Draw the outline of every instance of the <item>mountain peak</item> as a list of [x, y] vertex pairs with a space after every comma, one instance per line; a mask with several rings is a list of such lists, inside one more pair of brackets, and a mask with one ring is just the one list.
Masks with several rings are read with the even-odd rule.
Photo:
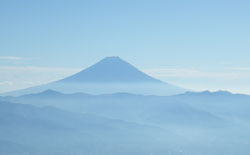
[[[110, 67], [110, 69], [114, 68], [116, 65], [122, 65], [127, 67], [131, 66], [130, 67], [136, 68], [124, 60], [117, 56], [112, 56], [110, 57], [106, 57], [101, 60], [92, 66], [96, 66], [95, 67], [99, 65], [99, 66], [106, 67]], [[115, 65], [115, 66], [111, 66], [114, 65]], [[120, 67], [122, 66], [118, 66]]]
[[[64, 93], [68, 93], [83, 92], [93, 94], [107, 94], [121, 92], [125, 92], [137, 94], [150, 95], [170, 95], [182, 93], [186, 90], [185, 89], [163, 82], [153, 77], [152, 77], [141, 71], [134, 66], [117, 56], [113, 56], [111, 57], [107, 57], [101, 60], [95, 64], [75, 74], [58, 81], [52, 82], [48, 84], [35, 87], [29, 88], [11, 93], [7, 93], [7, 95], [21, 95], [30, 93], [39, 92], [46, 90], [41, 94], [47, 95], [57, 93], [53, 91], [54, 90], [59, 91]], [[54, 89], [52, 90], [47, 90], [48, 89]]]
[[161, 81], [154, 78], [142, 72], [132, 65], [118, 57], [119, 56], [113, 56], [111, 57], [107, 57], [86, 69], [80, 72], [65, 79], [61, 80], [61, 82], [73, 82], [77, 83], [81, 82], [82, 83], [136, 83], [162, 83]]
[[[39, 96], [55, 96], [55, 95], [62, 95], [62, 93], [58, 91], [56, 91], [52, 89], [47, 89], [47, 90], [41, 92], [36, 94], [35, 95], [39, 95]], [[33, 95], [34, 95], [34, 94]]]
[[115, 61], [114, 60], [124, 61], [118, 56], [109, 56], [111, 57], [106, 57], [103, 59], [101, 60], [109, 61], [113, 61], [111, 60]]
[[61, 93], [52, 89], [48, 89], [40, 93], [47, 94], [56, 94]]

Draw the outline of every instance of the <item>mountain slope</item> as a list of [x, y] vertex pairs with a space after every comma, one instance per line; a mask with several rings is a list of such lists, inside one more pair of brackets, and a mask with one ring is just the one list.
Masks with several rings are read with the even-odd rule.
[[[125, 155], [129, 154], [136, 155], [143, 155], [150, 152], [161, 155], [175, 152], [172, 144], [178, 136], [176, 136], [170, 132], [155, 127], [126, 122], [125, 121], [110, 119], [89, 114], [78, 114], [65, 111], [52, 107], [48, 107], [38, 108], [34, 106], [25, 104], [18, 104], [7, 102], [0, 102], [0, 139], [4, 139], [3, 144], [9, 146], [3, 151], [8, 152], [4, 155], [9, 155], [8, 149], [19, 149], [18, 145], [13, 144], [20, 144], [20, 146], [28, 146], [33, 150], [37, 150], [31, 154], [49, 154], [53, 155], [70, 154], [80, 155], [82, 154], [97, 155], [101, 154], [106, 155]], [[168, 138], [166, 139], [160, 139], [155, 137], [161, 137], [163, 136]], [[29, 153], [22, 149], [22, 153]], [[146, 145], [149, 147], [144, 147]]]
[[[249, 131], [249, 120], [242, 121], [244, 117], [237, 117], [241, 121], [236, 121], [230, 117], [245, 110], [249, 112], [247, 107], [249, 95], [232, 94], [228, 92], [207, 92], [197, 93], [189, 92], [185, 94], [170, 96], [151, 96], [137, 95], [126, 93], [122, 93], [98, 95], [93, 95], [81, 93], [66, 94], [51, 90], [48, 90], [41, 93], [35, 94], [30, 94], [18, 97], [3, 97], [2, 100], [9, 100], [14, 102], [27, 103], [41, 106], [43, 108], [38, 108], [28, 105], [8, 103], [0, 104], [0, 139], [13, 143], [31, 147], [36, 150], [43, 151], [41, 155], [53, 152], [53, 155], [58, 154], [79, 154], [97, 155], [101, 154], [106, 155], [125, 155], [130, 154], [134, 155], [147, 154], [165, 155], [169, 154], [216, 155], [226, 154], [231, 155], [239, 154], [244, 155], [249, 153], [249, 140], [250, 136]], [[73, 111], [71, 112], [63, 111], [47, 105], [51, 105]], [[71, 113], [74, 111], [83, 113], [87, 112], [93, 114], [83, 114]], [[14, 148], [18, 146], [3, 142]], [[225, 111], [231, 112], [229, 114], [221, 115]], [[138, 123], [129, 123], [127, 120], [136, 122]], [[152, 126], [160, 126], [163, 130]], [[148, 125], [139, 125], [143, 123]], [[213, 110], [217, 110], [215, 114]]]
[[140, 71], [130, 64], [126, 62], [118, 57], [107, 57], [90, 67], [76, 74], [62, 80], [59, 82], [71, 82], [76, 83], [74, 82], [85, 83], [101, 83], [105, 82], [112, 83], [127, 83], [131, 82], [138, 83], [136, 82], [143, 83], [163, 83], [161, 81], [149, 76], [146, 74]]
[[229, 120], [235, 119], [246, 120], [250, 121], [250, 113], [249, 115], [250, 107], [250, 97], [249, 95], [237, 94], [233, 94], [229, 92], [225, 91], [209, 92], [211, 91], [204, 91], [202, 92], [185, 92], [187, 93], [172, 96], [172, 98], [176, 99], [177, 100], [189, 103], [191, 105], [196, 108], [208, 111], [211, 113], [229, 118], [231, 119]]
[[204, 126], [209, 126], [214, 125], [223, 124], [223, 120], [215, 116], [204, 110], [200, 110], [195, 108], [184, 102], [179, 101], [170, 97], [152, 96], [137, 95], [133, 94], [125, 93], [121, 93], [98, 95], [94, 95], [79, 93], [69, 94], [65, 94], [51, 90], [48, 90], [43, 92], [35, 94], [30, 94], [17, 97], [5, 97], [5, 99], [12, 102], [25, 103], [41, 106], [53, 106], [74, 112], [85, 113], [90, 113], [111, 118], [119, 119], [136, 122], [143, 123], [151, 123], [159, 125], [164, 125]]
[[82, 92], [94, 94], [114, 93], [119, 92], [126, 92], [139, 94], [152, 95], [169, 95], [181, 93], [185, 92], [185, 89], [166, 83], [147, 75], [128, 63], [118, 57], [107, 57], [96, 64], [84, 70], [69, 77], [67, 77], [61, 80], [44, 85], [30, 88], [3, 94], [6, 95], [21, 95], [31, 93], [35, 93], [43, 91], [48, 89], [52, 89], [63, 92], [67, 93]]
[[9, 141], [3, 140], [0, 139], [0, 153], [4, 155], [17, 155], [32, 154], [36, 151], [32, 149], [32, 148], [24, 146], [25, 145], [22, 145], [15, 143]]

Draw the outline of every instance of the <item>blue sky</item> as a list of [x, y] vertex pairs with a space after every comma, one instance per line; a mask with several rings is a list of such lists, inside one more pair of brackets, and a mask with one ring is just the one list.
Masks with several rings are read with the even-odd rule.
[[188, 0], [171, 1], [147, 0], [104, 0], [73, 0], [69, 1], [57, 0], [0, 0], [0, 7], [0, 75], [0, 92], [23, 88], [59, 79], [81, 70], [107, 56], [119, 56], [146, 72], [163, 80], [194, 90], [229, 90], [235, 92], [250, 94], [250, 19], [250, 0], [212, 0], [208, 1]]

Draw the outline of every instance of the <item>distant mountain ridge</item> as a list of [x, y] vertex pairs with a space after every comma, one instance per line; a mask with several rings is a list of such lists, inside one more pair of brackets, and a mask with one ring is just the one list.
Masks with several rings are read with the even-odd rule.
[[[140, 120], [147, 117], [154, 121], [164, 120], [164, 122], [173, 123], [177, 123], [181, 121], [191, 122], [192, 119], [200, 121], [200, 120], [209, 118], [211, 120], [215, 119], [208, 115], [205, 112], [228, 118], [232, 117], [241, 119], [242, 120], [250, 120], [250, 95], [239, 94], [235, 94], [225, 91], [209, 92], [211, 91], [195, 92], [187, 92], [182, 94], [170, 96], [141, 95], [128, 93], [119, 93], [96, 95], [81, 93], [75, 93], [67, 94], [52, 90], [47, 90], [42, 92], [33, 94], [29, 94], [17, 97], [2, 97], [1, 99], [13, 102], [22, 103], [27, 103], [42, 106], [50, 105], [72, 111], [100, 114], [105, 116], [130, 120], [137, 117]], [[176, 114], [172, 113], [176, 110]], [[174, 120], [179, 116], [178, 120]], [[168, 118], [175, 118], [172, 120]]]
[[187, 93], [172, 96], [172, 98], [176, 99], [180, 101], [188, 103], [190, 105], [199, 109], [208, 111], [218, 116], [222, 116], [225, 117], [231, 121], [233, 120], [231, 119], [238, 120], [243, 120], [248, 122], [250, 119], [250, 115], [249, 110], [250, 112], [250, 95], [242, 94], [236, 94], [226, 91], [218, 91], [214, 92], [208, 91], [204, 91], [202, 92], [185, 92]]
[[[182, 94], [169, 96], [142, 95], [127, 93], [120, 93], [97, 95], [82, 93], [76, 93], [66, 94], [50, 89], [39, 93], [28, 94], [17, 97], [1, 97], [0, 106], [0, 144], [4, 146], [0, 148], [0, 152], [7, 155], [20, 155], [20, 151], [36, 155], [51, 154], [59, 155], [73, 153], [77, 155], [87, 154], [96, 155], [102, 154], [107, 155], [125, 155], [129, 154], [134, 155], [142, 155], [150, 153], [158, 155], [174, 154], [175, 155], [184, 155], [189, 154], [198, 155], [202, 154], [207, 155], [218, 155], [225, 154], [232, 155], [237, 154], [244, 155], [249, 152], [250, 106], [250, 95], [235, 94], [225, 91], [209, 92], [211, 91], [197, 92], [187, 92]], [[61, 152], [57, 152], [59, 148]], [[10, 154], [8, 150], [12, 150]]]
[[204, 125], [204, 126], [212, 124], [223, 124], [223, 120], [209, 113], [204, 110], [200, 110], [190, 106], [184, 102], [169, 96], [140, 95], [127, 93], [118, 93], [110, 94], [94, 95], [82, 93], [77, 93], [67, 94], [61, 93], [57, 91], [51, 90], [47, 90], [40, 93], [33, 94], [29, 94], [17, 97], [5, 97], [5, 100], [12, 102], [22, 103], [35, 105], [40, 106], [54, 106], [62, 109], [80, 113], [91, 113], [105, 117], [141, 123], [149, 122], [159, 124], [167, 125], [175, 124], [188, 125], [192, 124], [200, 126]]
[[[228, 91], [218, 90], [220, 91], [211, 91], [205, 90], [207, 91], [196, 92], [188, 91], [183, 94], [177, 94], [180, 95], [238, 95], [238, 94], [234, 94]], [[242, 95], [244, 94], [239, 94], [241, 95]]]

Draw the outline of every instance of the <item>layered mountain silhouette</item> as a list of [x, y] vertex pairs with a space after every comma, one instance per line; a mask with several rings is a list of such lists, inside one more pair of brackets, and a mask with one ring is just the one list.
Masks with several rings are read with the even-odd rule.
[[23, 95], [23, 94], [40, 92], [49, 89], [51, 89], [67, 93], [84, 92], [94, 94], [113, 93], [120, 92], [124, 92], [140, 94], [151, 95], [171, 95], [181, 93], [185, 91], [185, 89], [166, 83], [150, 76], [142, 72], [130, 64], [118, 57], [107, 57], [95, 64], [84, 70], [69, 77], [67, 77], [61, 80], [44, 85], [26, 89], [20, 90], [13, 92], [7, 93], [7, 95]]
[[237, 154], [242, 155], [249, 154], [250, 124], [249, 126], [250, 116], [250, 95], [236, 94], [225, 91], [209, 92], [211, 91], [197, 92], [188, 92], [176, 95], [169, 96], [158, 96], [164, 94], [169, 94], [175, 92], [183, 92], [184, 90], [156, 79], [147, 75], [119, 58], [115, 57], [107, 58], [92, 66], [76, 74], [61, 80], [45, 85], [18, 91], [10, 94], [26, 94], [18, 96], [0, 96], [0, 154], [9, 155], [31, 154], [36, 155], [50, 154], [57, 155], [79, 154], [98, 155], [143, 155], [147, 154], [164, 155], [170, 154], [177, 155], [185, 155], [189, 154], [196, 155], [219, 155], [223, 154], [232, 155]]
[[191, 106], [183, 101], [179, 101], [173, 97], [169, 96], [152, 96], [140, 95], [125, 93], [106, 94], [100, 95], [92, 95], [83, 93], [79, 93], [67, 94], [59, 92], [52, 90], [47, 90], [40, 93], [33, 94], [29, 94], [17, 97], [5, 97], [2, 99], [8, 101], [17, 103], [30, 104], [38, 106], [53, 106], [61, 109], [68, 110], [72, 112], [83, 113], [89, 113], [106, 117], [110, 118], [123, 120], [140, 123], [150, 123], [159, 125], [168, 126], [172, 125], [191, 126], [189, 125], [206, 127], [209, 126], [216, 126], [224, 124], [224, 121], [218, 117], [210, 113], [205, 110], [200, 110]]
[[204, 91], [202, 92], [185, 92], [187, 93], [172, 96], [173, 99], [176, 99], [180, 101], [185, 102], [194, 107], [199, 109], [208, 111], [218, 116], [222, 116], [228, 118], [231, 122], [234, 118], [235, 119], [243, 121], [247, 120], [248, 123], [250, 119], [250, 112], [249, 114], [250, 108], [250, 95], [240, 94], [234, 94], [230, 92], [226, 91], [218, 91], [214, 92], [208, 91]]
[[[166, 152], [170, 152], [171, 154], [178, 155], [171, 146], [171, 142], [179, 136], [176, 136], [167, 130], [165, 130], [152, 126], [134, 123], [102, 117], [91, 114], [81, 114], [69, 112], [49, 106], [38, 108], [38, 107], [26, 104], [20, 104], [0, 101], [0, 155], [22, 155], [26, 154], [39, 155], [66, 155], [70, 154], [79, 155], [85, 154], [92, 155], [111, 155], [125, 155], [129, 154], [134, 155], [144, 155], [150, 152], [161, 155], [165, 155]], [[164, 136], [169, 138], [165, 140], [164, 138], [160, 140], [153, 137], [164, 137]]]

